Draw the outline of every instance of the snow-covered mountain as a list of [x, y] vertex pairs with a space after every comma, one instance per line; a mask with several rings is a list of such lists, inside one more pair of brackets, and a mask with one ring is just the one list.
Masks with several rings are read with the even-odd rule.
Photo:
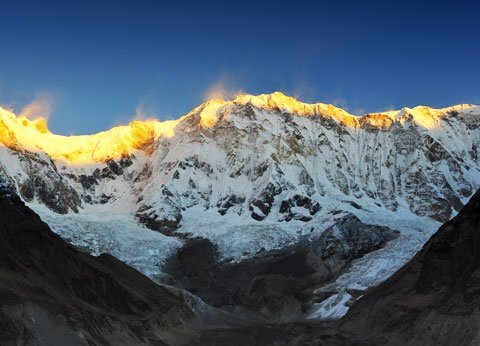
[[160, 263], [190, 235], [208, 238], [216, 244], [224, 261], [234, 261], [253, 256], [261, 251], [283, 247], [304, 235], [317, 236], [347, 213], [354, 214], [364, 222], [386, 226], [401, 231], [400, 236], [385, 248], [365, 256], [354, 262], [351, 271], [337, 279], [344, 287], [364, 287], [383, 280], [408, 260], [423, 244], [439, 224], [455, 214], [480, 185], [480, 106], [459, 105], [442, 109], [418, 107], [358, 116], [327, 104], [306, 104], [277, 92], [269, 95], [239, 95], [233, 101], [213, 100], [206, 102], [178, 120], [159, 122], [154, 120], [138, 121], [93, 135], [64, 137], [50, 133], [43, 119], [29, 120], [0, 109], [0, 172], [19, 194], [52, 228], [74, 244], [94, 253], [108, 252], [126, 261], [154, 278], [161, 275]]

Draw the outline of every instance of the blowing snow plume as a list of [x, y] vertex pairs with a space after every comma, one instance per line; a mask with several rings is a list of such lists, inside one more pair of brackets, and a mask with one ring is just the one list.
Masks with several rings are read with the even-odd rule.
[[230, 83], [222, 77], [221, 79], [213, 83], [207, 90], [204, 96], [204, 100], [206, 101], [218, 99], [225, 100], [229, 100], [233, 99], [237, 95], [242, 93], [241, 89], [232, 87]]
[[36, 120], [42, 118], [44, 118], [47, 122], [53, 110], [53, 97], [50, 95], [45, 93], [41, 93], [36, 95], [35, 99], [24, 107], [21, 112], [20, 116], [27, 118], [31, 120]]
[[156, 113], [156, 111], [151, 107], [146, 106], [145, 101], [141, 100], [137, 105], [135, 109], [135, 115], [133, 120], [144, 121], [153, 121], [157, 120]]

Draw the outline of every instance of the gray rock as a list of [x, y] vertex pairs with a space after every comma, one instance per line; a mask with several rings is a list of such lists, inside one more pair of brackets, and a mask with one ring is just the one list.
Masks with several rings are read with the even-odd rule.
[[349, 214], [338, 219], [335, 224], [324, 231], [316, 238], [312, 239], [312, 249], [315, 254], [320, 256], [332, 272], [337, 272], [349, 262], [381, 247], [387, 242], [397, 237], [399, 232], [383, 226], [365, 224], [352, 214]]

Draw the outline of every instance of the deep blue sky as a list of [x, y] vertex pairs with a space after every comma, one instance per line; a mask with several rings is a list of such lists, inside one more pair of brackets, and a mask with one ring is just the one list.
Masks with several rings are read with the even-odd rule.
[[480, 103], [480, 6], [463, 1], [233, 1], [226, 1], [2, 1], [0, 26], [0, 104], [12, 106], [18, 111], [38, 94], [49, 95], [55, 107], [50, 119], [50, 129], [62, 134], [95, 132], [132, 119], [139, 104], [161, 119], [182, 115], [203, 101], [208, 88], [220, 81], [230, 90], [241, 90], [251, 93], [264, 93], [280, 90], [306, 101], [332, 102], [355, 112], [378, 111], [386, 108], [419, 105], [443, 106], [460, 103]]

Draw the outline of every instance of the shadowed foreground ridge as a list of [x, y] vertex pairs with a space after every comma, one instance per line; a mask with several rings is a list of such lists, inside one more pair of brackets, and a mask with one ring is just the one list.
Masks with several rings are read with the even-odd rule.
[[381, 344], [429, 344], [444, 345], [451, 344], [462, 345], [479, 344], [480, 324], [480, 250], [480, 191], [478, 191], [456, 217], [444, 224], [415, 257], [388, 280], [372, 290], [363, 298], [355, 304], [346, 318], [344, 325], [347, 329], [362, 336], [363, 341]]
[[102, 255], [96, 258], [77, 251], [52, 232], [3, 182], [0, 191], [0, 345], [21, 344], [145, 344], [164, 344], [164, 335], [170, 327], [183, 324], [192, 316], [183, 295], [157, 285], [138, 272], [109, 255]]

